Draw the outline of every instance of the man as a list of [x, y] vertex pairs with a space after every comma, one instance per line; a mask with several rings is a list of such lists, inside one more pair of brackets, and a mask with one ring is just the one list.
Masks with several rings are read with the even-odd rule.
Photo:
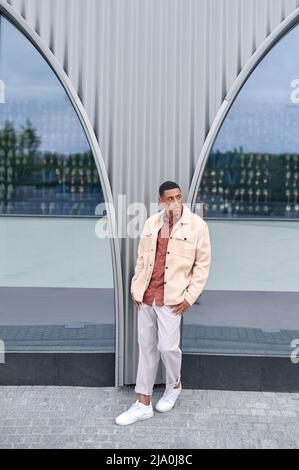
[[151, 398], [160, 358], [161, 357], [166, 369], [166, 385], [165, 392], [154, 408], [160, 412], [166, 412], [173, 408], [182, 389], [181, 378], [181, 366], [182, 352], [180, 348], [180, 328], [181, 318], [201, 294], [208, 278], [211, 259], [211, 251], [208, 225], [202, 218], [194, 213], [183, 203], [181, 189], [177, 183], [167, 180], [159, 188], [159, 202], [165, 209], [153, 215], [146, 220], [139, 242], [135, 272], [131, 282], [131, 295], [138, 312], [138, 333], [139, 357], [135, 391], [139, 396], [135, 403], [127, 410], [115, 419], [116, 424], [125, 425], [152, 417], [153, 413]]

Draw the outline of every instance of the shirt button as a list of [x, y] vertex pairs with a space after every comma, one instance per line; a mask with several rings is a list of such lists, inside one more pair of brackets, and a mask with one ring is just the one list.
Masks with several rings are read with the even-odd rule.
[[186, 236], [185, 238], [184, 236], [184, 240], [187, 240]]
[[167, 250], [167, 254], [170, 254], [169, 250], [168, 252]]
[[166, 269], [168, 269], [168, 266], [166, 266]]
[[163, 283], [166, 284], [166, 281]]

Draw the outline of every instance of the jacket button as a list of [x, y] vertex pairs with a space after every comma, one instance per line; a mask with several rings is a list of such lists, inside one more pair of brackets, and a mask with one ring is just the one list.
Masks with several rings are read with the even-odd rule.
[[186, 236], [185, 238], [184, 236], [184, 240], [187, 240]]

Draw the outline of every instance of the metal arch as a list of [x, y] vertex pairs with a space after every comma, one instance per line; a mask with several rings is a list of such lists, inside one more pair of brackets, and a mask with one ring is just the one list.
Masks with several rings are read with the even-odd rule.
[[192, 180], [189, 191], [187, 200], [191, 205], [192, 209], [194, 209], [200, 184], [207, 160], [209, 157], [212, 146], [231, 106], [238, 95], [242, 87], [254, 70], [274, 45], [294, 26], [299, 22], [299, 6], [275, 28], [263, 42], [259, 48], [254, 52], [239, 74], [225, 97], [205, 140]]
[[94, 157], [96, 164], [105, 200], [113, 210], [113, 214], [107, 209], [109, 232], [112, 236], [111, 249], [114, 282], [115, 304], [116, 340], [115, 363], [115, 386], [123, 385], [123, 377], [124, 345], [123, 338], [124, 324], [123, 317], [124, 313], [123, 308], [123, 287], [121, 269], [120, 247], [117, 238], [116, 223], [113, 198], [107, 173], [103, 157], [91, 123], [83, 105], [71, 81], [55, 56], [46, 45], [35, 31], [17, 11], [4, 0], [0, 0], [0, 13], [7, 18], [20, 30], [39, 52], [57, 76], [69, 98], [81, 123]]

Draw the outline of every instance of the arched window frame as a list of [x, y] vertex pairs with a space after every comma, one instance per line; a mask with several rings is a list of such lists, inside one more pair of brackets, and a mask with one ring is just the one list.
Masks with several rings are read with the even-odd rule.
[[115, 313], [116, 327], [115, 336], [116, 340], [115, 361], [115, 386], [121, 386], [123, 383], [124, 331], [123, 287], [121, 265], [120, 250], [117, 236], [115, 212], [113, 199], [108, 176], [102, 154], [92, 126], [86, 111], [71, 81], [55, 56], [36, 32], [30, 26], [20, 14], [4, 0], [0, 0], [0, 13], [14, 24], [17, 29], [23, 33], [46, 61], [57, 77], [64, 89], [71, 102], [84, 131], [96, 164], [105, 202], [109, 204], [109, 208], [113, 208], [112, 213], [108, 210], [107, 215], [109, 230], [111, 237], [111, 251], [115, 300]]
[[[295, 26], [299, 23], [299, 6], [273, 30], [256, 50], [247, 62], [233, 83], [230, 89], [224, 99], [205, 140], [204, 144], [197, 163], [190, 187], [187, 200], [191, 205], [192, 210], [195, 210], [196, 201], [204, 171], [214, 143], [223, 124], [235, 100], [248, 79], [264, 58], [275, 45], [281, 39]], [[238, 217], [236, 220], [242, 220], [242, 217]]]

